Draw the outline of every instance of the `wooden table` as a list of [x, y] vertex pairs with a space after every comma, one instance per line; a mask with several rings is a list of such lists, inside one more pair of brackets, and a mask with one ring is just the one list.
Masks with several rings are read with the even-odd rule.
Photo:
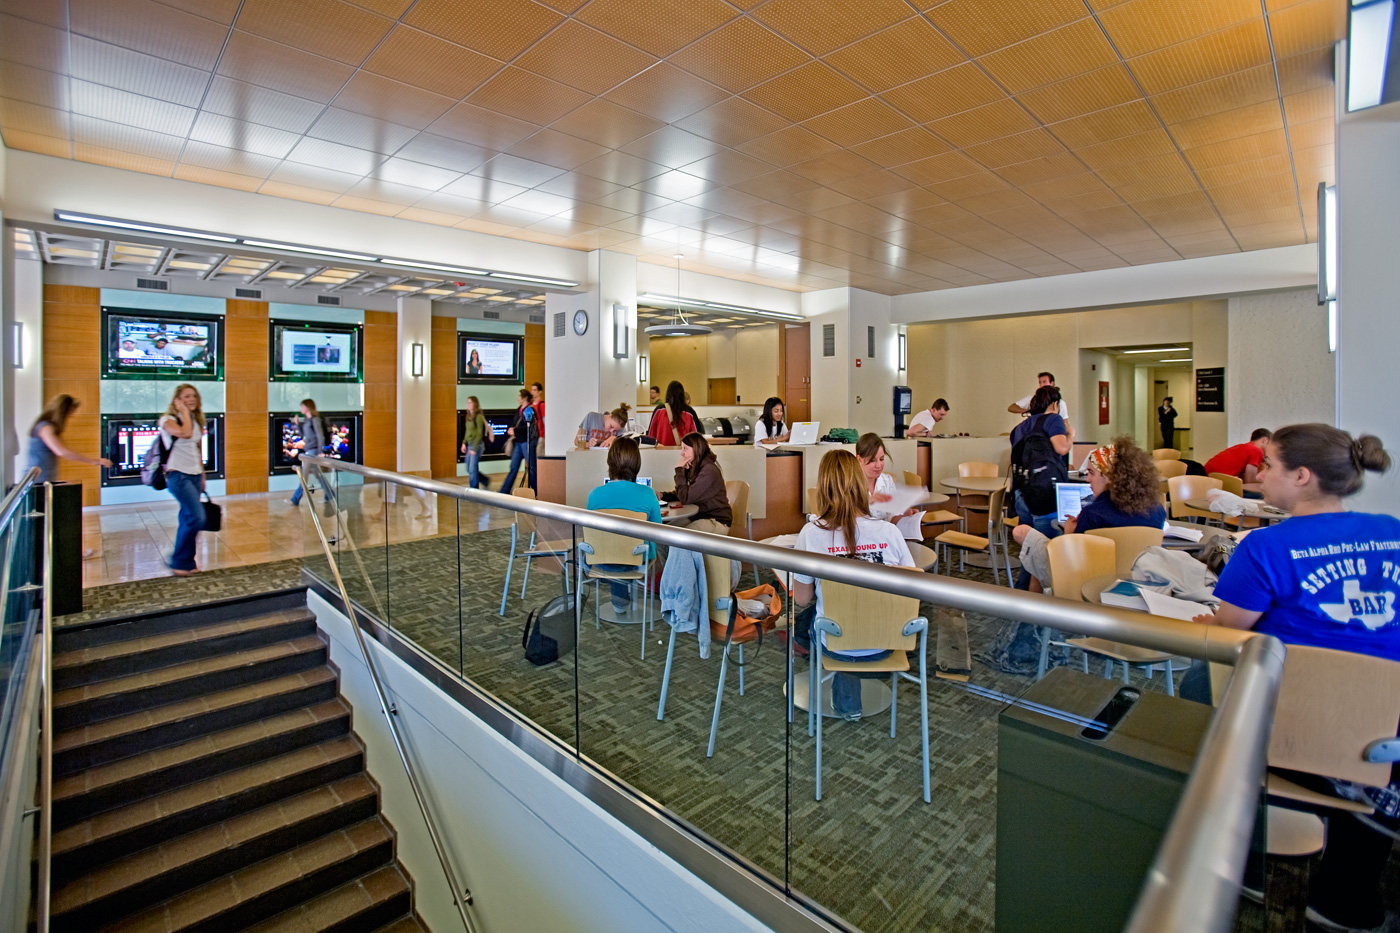
[[693, 504], [685, 505], [679, 505], [669, 508], [663, 504], [662, 509], [662, 522], [668, 524], [694, 517], [698, 512], [698, 505]]
[[989, 477], [983, 476], [979, 477], [952, 477], [939, 480], [940, 485], [962, 492], [988, 494], [1006, 486], [1009, 478], [1005, 476]]
[[[1259, 503], [1257, 512], [1246, 511], [1242, 516], [1229, 516], [1222, 512], [1213, 512], [1212, 516], [1218, 516], [1220, 520], [1225, 521], [1237, 522], [1241, 518], [1256, 518], [1265, 522], [1281, 521], [1289, 517], [1291, 513], [1265, 505], [1258, 500], [1246, 500]], [[1211, 512], [1209, 500], [1205, 498], [1195, 498], [1184, 501], [1185, 506], [1207, 512]]]
[[951, 497], [946, 494], [930, 492], [926, 498], [915, 504], [915, 508], [923, 510], [943, 505], [948, 502]]

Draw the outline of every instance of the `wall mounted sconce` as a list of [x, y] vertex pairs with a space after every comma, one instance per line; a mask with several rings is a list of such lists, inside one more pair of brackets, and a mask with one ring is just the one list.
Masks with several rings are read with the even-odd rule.
[[648, 363], [648, 359], [646, 355], [639, 355], [637, 367], [638, 384], [645, 384], [648, 380], [649, 376]]
[[1318, 303], [1326, 305], [1328, 316], [1328, 352], [1336, 352], [1338, 339], [1337, 300], [1338, 259], [1336, 186], [1320, 183], [1318, 187]]
[[613, 332], [614, 342], [613, 357], [619, 359], [624, 359], [628, 357], [630, 352], [629, 337], [629, 329], [627, 319], [627, 308], [621, 304], [616, 303], [612, 306], [613, 316]]
[[907, 368], [907, 335], [901, 332], [898, 336], [898, 371], [905, 371]]
[[423, 343], [413, 343], [411, 346], [411, 373], [413, 377], [423, 377], [425, 369], [425, 349]]
[[16, 369], [24, 369], [23, 322], [14, 322], [13, 327], [13, 364]]

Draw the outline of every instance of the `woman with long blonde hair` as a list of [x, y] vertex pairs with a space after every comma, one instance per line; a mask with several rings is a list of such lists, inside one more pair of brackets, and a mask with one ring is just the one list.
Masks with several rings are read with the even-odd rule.
[[[871, 517], [866, 477], [857, 457], [849, 451], [840, 449], [827, 452], [818, 466], [816, 518], [803, 527], [798, 536], [797, 549], [840, 556], [884, 565], [913, 567], [914, 561], [903, 536], [893, 523]], [[794, 573], [793, 595], [799, 607], [796, 639], [801, 642], [815, 617], [822, 615], [821, 580]], [[861, 717], [859, 677], [838, 672], [833, 680], [833, 709], [844, 719], [855, 721]], [[875, 650], [834, 652], [821, 648], [830, 657], [864, 660], [888, 655], [889, 651]]]
[[170, 565], [175, 576], [188, 576], [199, 571], [194, 560], [198, 532], [204, 528], [205, 518], [201, 497], [204, 486], [204, 466], [202, 450], [202, 440], [206, 423], [199, 392], [192, 384], [184, 383], [177, 386], [166, 412], [159, 421], [161, 443], [168, 452], [164, 466], [166, 487], [179, 504], [178, 525]]

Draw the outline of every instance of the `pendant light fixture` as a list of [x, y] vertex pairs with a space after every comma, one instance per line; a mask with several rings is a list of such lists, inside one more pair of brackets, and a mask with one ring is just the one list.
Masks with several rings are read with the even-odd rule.
[[[644, 332], [651, 337], [672, 337], [699, 336], [711, 333], [713, 329], [708, 326], [687, 323], [681, 310], [679, 298], [677, 299], [671, 323], [649, 325]], [[676, 296], [681, 295], [681, 271], [680, 264], [683, 254], [678, 253], [673, 255], [676, 261], [677, 277]]]

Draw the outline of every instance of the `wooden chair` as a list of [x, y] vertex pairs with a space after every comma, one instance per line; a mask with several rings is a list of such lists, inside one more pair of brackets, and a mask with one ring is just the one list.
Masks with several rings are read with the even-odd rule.
[[[643, 583], [643, 621], [641, 625], [641, 658], [645, 658], [645, 650], [651, 618], [651, 601], [649, 545], [644, 539], [582, 527], [583, 541], [578, 544], [578, 590], [581, 596], [586, 582], [594, 582], [595, 629], [599, 627], [599, 583], [606, 582]], [[646, 513], [620, 509], [601, 509], [602, 513], [647, 521]], [[601, 569], [600, 565], [620, 565], [636, 569], [615, 570]]]
[[[988, 514], [989, 533], [991, 522], [990, 516], [994, 513], [990, 508], [989, 497], [979, 493], [971, 493], [966, 495], [959, 489], [957, 494], [957, 506], [965, 517], [968, 512]], [[957, 464], [959, 478], [990, 477], [1001, 476], [999, 464], [985, 461], [970, 461]]]
[[1207, 475], [1211, 478], [1219, 480], [1224, 491], [1243, 497], [1244, 493], [1242, 477], [1216, 472]]
[[1222, 520], [1222, 513], [1192, 508], [1185, 504], [1188, 499], [1205, 498], [1207, 490], [1223, 488], [1220, 481], [1209, 477], [1184, 475], [1168, 478], [1170, 517], [1174, 519], [1201, 518], [1208, 520]]
[[726, 496], [731, 509], [731, 522], [729, 536], [744, 537], [752, 540], [752, 519], [749, 507], [751, 488], [747, 481], [731, 480], [725, 482]]
[[1114, 541], [1116, 550], [1116, 568], [1114, 572], [1121, 577], [1128, 576], [1138, 556], [1149, 547], [1162, 546], [1164, 534], [1162, 529], [1141, 526], [1092, 529], [1085, 534], [1107, 538]]
[[962, 478], [985, 477], [995, 477], [999, 475], [997, 463], [983, 461], [971, 461], [958, 464], [958, 476]]
[[1185, 464], [1175, 460], [1159, 460], [1154, 462], [1161, 480], [1159, 488], [1164, 497], [1169, 492], [1168, 481], [1171, 477], [1185, 475], [1187, 469]]
[[[816, 746], [816, 799], [821, 800], [823, 730], [822, 725], [822, 685], [838, 672], [855, 673], [878, 672], [891, 674], [890, 736], [896, 734], [897, 686], [901, 678], [920, 684], [919, 708], [921, 713], [923, 800], [931, 803], [928, 740], [927, 674], [928, 619], [919, 614], [918, 599], [827, 581], [821, 581], [823, 614], [814, 621], [808, 697], [809, 735], [815, 726]], [[838, 652], [867, 649], [890, 650], [889, 656], [871, 660], [845, 660], [829, 657], [821, 647]], [[917, 650], [919, 668], [917, 676], [911, 675], [908, 651]]]
[[[563, 580], [566, 593], [570, 592], [570, 560], [573, 550], [573, 542], [559, 538], [544, 539], [539, 533], [534, 516], [524, 512], [515, 512], [511, 528], [511, 540], [507, 571], [503, 586], [499, 615], [504, 615], [517, 548], [522, 539], [528, 534], [524, 552], [519, 555], [526, 561], [520, 597], [524, 598], [531, 566], [534, 561], [541, 558], [555, 558], [560, 560], [564, 567]], [[527, 487], [517, 487], [511, 495], [533, 501], [536, 497], [534, 491]]]
[[1168, 460], [1177, 461], [1181, 459], [1182, 455], [1180, 450], [1173, 448], [1158, 448], [1151, 453], [1154, 460]]
[[[962, 559], [967, 551], [980, 551], [990, 554], [995, 580], [1000, 583], [1000, 570], [996, 546], [1001, 543], [1004, 554], [1008, 549], [1005, 542], [1007, 527], [1002, 521], [989, 521], [987, 537], [983, 537], [959, 531], [947, 530], [934, 539], [936, 547], [944, 547], [944, 554], [951, 561], [950, 547], [959, 549], [960, 569], [964, 569]], [[989, 498], [990, 515], [999, 516], [1003, 513], [1006, 489], [1002, 488], [992, 492]], [[1013, 586], [1008, 565], [1007, 576], [1007, 586]]]
[[[941, 509], [925, 511], [922, 521], [923, 539], [927, 540], [933, 529], [946, 528], [951, 525], [964, 523], [964, 517], [951, 511]], [[904, 484], [911, 487], [928, 488], [923, 479], [917, 472], [903, 471]]]
[[[1112, 538], [1085, 533], [1061, 535], [1047, 543], [1053, 596], [1075, 602], [1083, 602], [1082, 588], [1085, 582], [1096, 577], [1114, 575], [1117, 568], [1116, 543]], [[1174, 655], [1092, 637], [1067, 638], [1062, 644], [1082, 650], [1084, 670], [1088, 673], [1088, 655], [1094, 654], [1105, 658], [1105, 677], [1111, 676], [1115, 662], [1123, 664], [1123, 681], [1128, 682], [1129, 665], [1145, 666], [1150, 677], [1157, 664], [1165, 664], [1167, 693], [1173, 696], [1172, 661]], [[1047, 665], [1050, 640], [1047, 632], [1043, 642], [1038, 676], [1043, 676]]]

